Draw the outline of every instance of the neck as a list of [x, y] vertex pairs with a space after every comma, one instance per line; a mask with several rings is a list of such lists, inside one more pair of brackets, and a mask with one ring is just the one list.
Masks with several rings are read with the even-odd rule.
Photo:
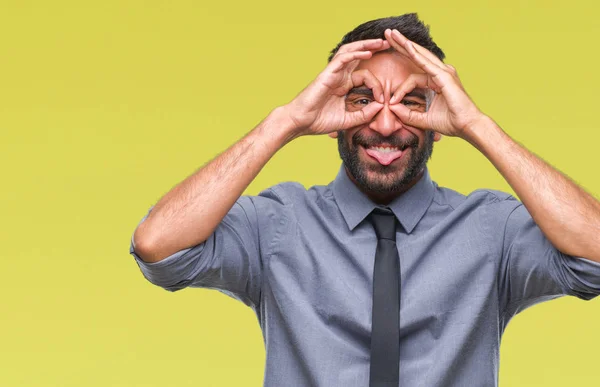
[[424, 167], [414, 179], [399, 189], [395, 191], [387, 192], [380, 192], [369, 190], [357, 182], [350, 172], [346, 168], [346, 173], [351, 180], [359, 189], [362, 192], [372, 201], [377, 204], [382, 205], [387, 205], [407, 191], [417, 183], [421, 178], [425, 171]]

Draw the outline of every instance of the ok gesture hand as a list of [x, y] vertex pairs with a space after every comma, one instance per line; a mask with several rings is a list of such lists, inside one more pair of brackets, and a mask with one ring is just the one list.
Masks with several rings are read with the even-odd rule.
[[[293, 100], [286, 107], [287, 113], [295, 125], [295, 136], [306, 135], [327, 134], [335, 131], [348, 129], [369, 122], [383, 106], [384, 100], [382, 85], [369, 70], [355, 70], [361, 60], [370, 59], [375, 52], [389, 49], [391, 45], [384, 39], [371, 39], [369, 40], [357, 41], [341, 46], [327, 67]], [[345, 97], [351, 89], [363, 85], [372, 90], [375, 100], [360, 110], [351, 112], [346, 109]]]
[[[421, 74], [412, 74], [394, 91], [390, 101], [390, 109], [406, 124], [421, 129], [430, 129], [444, 135], [462, 137], [484, 116], [465, 91], [454, 67], [445, 64], [431, 52], [423, 47], [409, 40], [397, 31], [387, 29], [384, 34], [391, 46], [402, 54], [407, 56], [419, 67], [425, 72]], [[427, 112], [422, 112], [412, 110], [400, 103], [405, 95], [417, 87], [431, 89], [434, 95]]]

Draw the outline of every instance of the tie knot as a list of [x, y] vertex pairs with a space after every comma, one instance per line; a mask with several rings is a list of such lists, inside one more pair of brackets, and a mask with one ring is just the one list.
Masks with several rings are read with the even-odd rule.
[[387, 239], [396, 242], [396, 231], [395, 222], [396, 218], [391, 209], [387, 208], [377, 207], [371, 212], [370, 217], [371, 222], [375, 230], [376, 235], [379, 240], [383, 239]]

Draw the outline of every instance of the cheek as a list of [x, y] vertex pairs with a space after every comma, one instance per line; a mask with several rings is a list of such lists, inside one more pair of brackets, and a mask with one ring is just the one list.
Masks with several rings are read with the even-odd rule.
[[354, 136], [358, 131], [360, 129], [351, 129], [349, 130], [344, 130], [343, 132], [344, 140], [351, 145], [352, 145]]
[[425, 140], [426, 136], [426, 135], [425, 131], [416, 128], [402, 123], [403, 128], [411, 133], [419, 139], [419, 143], [421, 143]]

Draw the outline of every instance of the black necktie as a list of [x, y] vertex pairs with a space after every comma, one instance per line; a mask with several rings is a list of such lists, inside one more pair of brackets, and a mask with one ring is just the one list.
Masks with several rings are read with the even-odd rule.
[[399, 256], [396, 245], [395, 217], [390, 209], [376, 208], [369, 216], [375, 230], [378, 240], [376, 251], [373, 276], [373, 296], [370, 374], [370, 387], [399, 387], [399, 322], [400, 276]]

